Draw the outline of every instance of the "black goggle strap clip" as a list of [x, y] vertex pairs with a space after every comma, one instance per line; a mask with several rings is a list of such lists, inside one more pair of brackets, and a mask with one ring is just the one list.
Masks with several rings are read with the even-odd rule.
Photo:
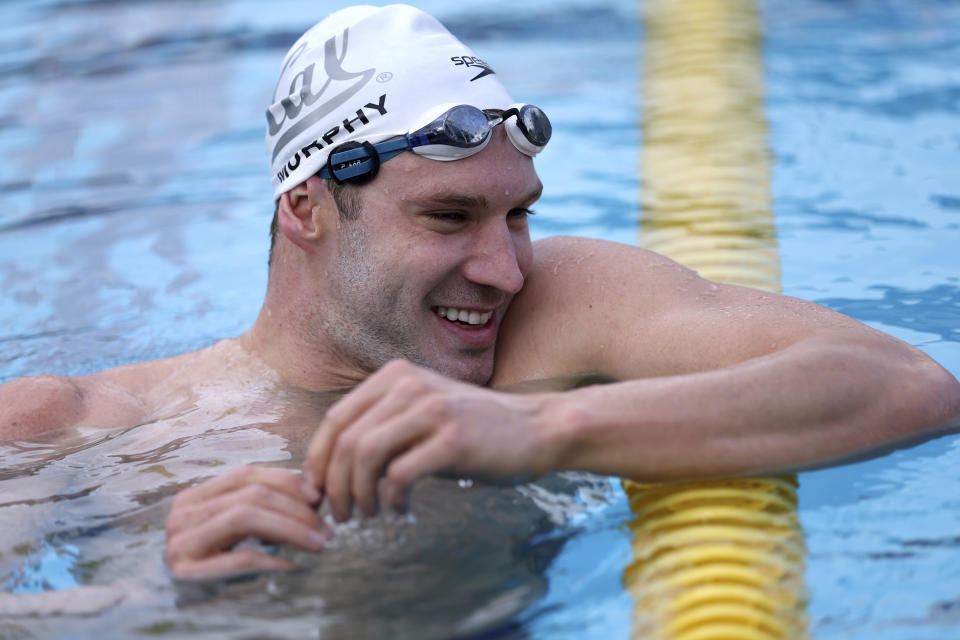
[[318, 172], [318, 176], [325, 179], [331, 179], [338, 183], [363, 184], [375, 178], [382, 163], [398, 154], [410, 146], [405, 137], [380, 143], [374, 145], [367, 141], [350, 141], [340, 144], [331, 151], [326, 165]]

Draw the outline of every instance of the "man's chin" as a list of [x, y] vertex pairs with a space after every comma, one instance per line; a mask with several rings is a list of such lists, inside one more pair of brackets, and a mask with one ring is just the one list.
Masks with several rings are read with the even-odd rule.
[[448, 360], [433, 368], [445, 376], [462, 381], [482, 386], [486, 386], [492, 378], [493, 372], [493, 360], [490, 356], [474, 358], [465, 357]]

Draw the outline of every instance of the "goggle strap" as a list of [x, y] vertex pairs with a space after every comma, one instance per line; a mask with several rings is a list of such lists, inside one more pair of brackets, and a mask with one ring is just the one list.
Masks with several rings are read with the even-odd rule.
[[381, 163], [394, 157], [411, 147], [410, 143], [406, 137], [399, 138], [378, 143], [373, 146], [380, 156]]
[[339, 183], [348, 182], [355, 184], [361, 184], [370, 180], [377, 175], [381, 163], [399, 154], [410, 145], [404, 137], [379, 143], [375, 145], [365, 141], [361, 143], [353, 141], [340, 145], [331, 152], [327, 163], [318, 173], [319, 177], [333, 180]]

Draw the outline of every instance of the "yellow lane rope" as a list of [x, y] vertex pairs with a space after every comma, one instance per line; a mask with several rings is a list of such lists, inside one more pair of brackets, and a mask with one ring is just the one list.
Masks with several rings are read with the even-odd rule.
[[[644, 57], [640, 245], [681, 262], [710, 280], [779, 291], [779, 263], [770, 197], [770, 165], [764, 111], [759, 19], [753, 0], [645, 0], [646, 52]], [[633, 637], [678, 640], [712, 640], [791, 639], [808, 637], [804, 577], [805, 544], [797, 515], [796, 476], [746, 478], [663, 485], [623, 482], [631, 507], [634, 558], [622, 577], [634, 600]]]

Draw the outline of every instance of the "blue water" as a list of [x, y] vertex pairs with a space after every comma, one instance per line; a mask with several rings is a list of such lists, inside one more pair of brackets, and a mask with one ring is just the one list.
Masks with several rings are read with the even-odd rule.
[[[825, 2], [765, 2], [767, 107], [771, 145], [776, 157], [773, 189], [785, 291], [832, 307], [922, 348], [956, 376], [960, 374], [960, 59], [960, 2]], [[811, 627], [816, 638], [960, 638], [960, 440], [951, 436], [860, 464], [801, 474], [800, 515], [807, 537]]]
[[[53, 0], [0, 3], [0, 381], [37, 371], [76, 374], [197, 348], [247, 329], [259, 308], [266, 281], [267, 232], [272, 206], [262, 120], [283, 52], [321, 13], [317, 3], [210, 2]], [[960, 374], [960, 23], [960, 2], [767, 1], [762, 3], [770, 148], [775, 156], [773, 191], [785, 292], [826, 304], [921, 347], [956, 375]], [[532, 223], [535, 237], [565, 233], [636, 242], [640, 56], [643, 46], [637, 3], [533, 0], [521, 4], [496, 0], [479, 4], [420, 2], [491, 63], [517, 98], [543, 106], [554, 122], [555, 138], [536, 163], [546, 190]], [[811, 630], [816, 638], [955, 639], [960, 631], [960, 452], [954, 435], [872, 460], [801, 475], [800, 514], [807, 535]], [[70, 627], [91, 635], [163, 626], [180, 615], [159, 562], [162, 532], [98, 526], [119, 514], [157, 522], [145, 504], [105, 490], [112, 472], [143, 493], [153, 475], [106, 466], [112, 454], [138, 438], [127, 433], [97, 441], [40, 468], [35, 479], [24, 471], [49, 450], [6, 451], [0, 470], [19, 482], [0, 485], [0, 524], [31, 522], [38, 532], [31, 548], [0, 537], [0, 579], [8, 590], [30, 591], [109, 582], [123, 572], [98, 563], [108, 547], [141, 563], [160, 601], [138, 596], [94, 616], [44, 623], [18, 618], [0, 631], [34, 628], [40, 636]], [[619, 578], [630, 557], [627, 506], [616, 482], [611, 483], [538, 542], [563, 539], [546, 569], [542, 597], [516, 618], [521, 626], [502, 638], [628, 638], [630, 605]], [[85, 479], [92, 493], [42, 508], [8, 505], [41, 498], [24, 487], [54, 484], [57, 472], [92, 465], [111, 470]], [[312, 615], [299, 610], [288, 629], [317, 628]], [[192, 624], [224, 623], [190, 610]], [[262, 590], [236, 596], [249, 605]], [[326, 1], [323, 11], [348, 4]], [[139, 542], [151, 552], [137, 557]]]

